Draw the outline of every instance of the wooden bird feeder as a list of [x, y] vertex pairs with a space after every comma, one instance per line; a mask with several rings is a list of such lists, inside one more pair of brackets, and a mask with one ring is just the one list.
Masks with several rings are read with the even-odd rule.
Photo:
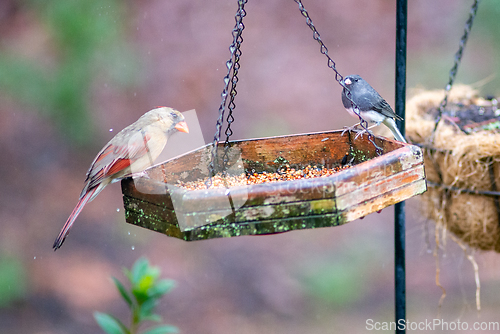
[[310, 165], [330, 168], [349, 164], [350, 168], [344, 169], [330, 176], [220, 188], [189, 190], [179, 186], [179, 181], [185, 182], [199, 180], [207, 177], [212, 145], [208, 145], [155, 166], [147, 170], [149, 178], [125, 179], [121, 182], [127, 222], [187, 241], [225, 237], [281, 233], [288, 231], [341, 225], [422, 193], [426, 191], [426, 186], [422, 153], [420, 148], [380, 137], [372, 137], [383, 153], [379, 156], [366, 135], [354, 139], [354, 133], [337, 131], [290, 135], [230, 142], [228, 175], [236, 175], [243, 171], [247, 173], [276, 172], [285, 165], [300, 168]]

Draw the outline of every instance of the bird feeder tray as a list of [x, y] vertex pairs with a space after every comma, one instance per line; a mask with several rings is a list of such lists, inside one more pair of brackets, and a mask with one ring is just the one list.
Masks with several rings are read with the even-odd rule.
[[[122, 180], [126, 222], [188, 241], [225, 237], [281, 233], [288, 231], [341, 225], [422, 193], [426, 191], [426, 186], [422, 153], [419, 147], [379, 137], [373, 137], [374, 142], [380, 147], [382, 154], [378, 155], [373, 144], [366, 135], [354, 139], [354, 133], [338, 131], [324, 132], [272, 137], [229, 142], [227, 175], [236, 175], [278, 171], [286, 165], [299, 169], [308, 166], [332, 168], [347, 165], [351, 166], [330, 176], [238, 186], [193, 190], [188, 190], [179, 186], [179, 182], [196, 181], [207, 177], [212, 145], [205, 146], [152, 167], [146, 171], [148, 177], [128, 178]], [[219, 153], [221, 159], [225, 148], [220, 146]]]

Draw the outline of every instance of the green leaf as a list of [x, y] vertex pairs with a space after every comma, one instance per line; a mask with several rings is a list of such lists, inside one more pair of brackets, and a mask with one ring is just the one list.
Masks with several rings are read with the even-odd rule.
[[146, 294], [148, 290], [154, 286], [155, 282], [155, 277], [154, 277], [148, 273], [145, 273], [140, 279], [134, 287], [134, 289], [141, 292], [142, 293]]
[[99, 312], [94, 312], [94, 317], [99, 326], [108, 334], [130, 334], [129, 330], [126, 327], [121, 321], [111, 315]]
[[162, 280], [157, 283], [147, 291], [149, 297], [158, 298], [169, 292], [174, 286], [175, 288], [175, 281], [173, 280], [169, 280], [163, 279], [165, 280]]
[[148, 299], [140, 306], [139, 311], [139, 317], [140, 321], [150, 318], [153, 314], [153, 311], [155, 307], [156, 307], [158, 303], [157, 299], [151, 298], [152, 299]]
[[120, 293], [123, 298], [127, 303], [130, 306], [128, 307], [132, 307], [132, 300], [126, 289], [119, 280], [114, 277], [112, 277], [113, 281]]
[[131, 271], [131, 281], [133, 285], [135, 285], [140, 282], [144, 275], [147, 273], [149, 265], [149, 261], [143, 257], [137, 260], [134, 264]]
[[177, 333], [179, 332], [177, 327], [169, 325], [162, 325], [148, 330], [142, 334], [160, 334]]
[[149, 266], [141, 277], [139, 277], [139, 281], [135, 282], [132, 287], [132, 292], [136, 298], [138, 303], [141, 304], [151, 297], [149, 291], [155, 287], [157, 279], [159, 275], [159, 269], [150, 267]]

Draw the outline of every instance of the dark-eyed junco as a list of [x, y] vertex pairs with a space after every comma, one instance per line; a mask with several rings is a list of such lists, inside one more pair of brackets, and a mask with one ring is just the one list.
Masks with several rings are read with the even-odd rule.
[[[369, 122], [374, 122], [376, 126], [382, 123], [390, 129], [396, 140], [406, 143], [406, 141], [398, 129], [396, 125], [395, 119], [402, 120], [400, 116], [396, 115], [388, 103], [380, 95], [377, 91], [373, 88], [363, 79], [358, 75], [349, 75], [344, 78], [344, 84], [349, 89], [352, 100], [357, 104], [361, 118]], [[356, 118], [358, 117], [353, 110], [352, 102], [346, 97], [346, 90], [344, 87], [342, 94], [342, 101], [344, 106], [349, 113]]]

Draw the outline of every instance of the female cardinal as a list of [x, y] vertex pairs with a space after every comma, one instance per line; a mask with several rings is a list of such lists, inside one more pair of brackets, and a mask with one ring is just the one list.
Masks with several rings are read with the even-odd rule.
[[135, 173], [140, 173], [146, 168], [152, 165], [153, 161], [159, 156], [167, 142], [168, 137], [176, 131], [188, 133], [189, 129], [184, 120], [184, 116], [177, 110], [165, 107], [159, 107], [146, 113], [135, 122], [121, 131], [106, 144], [93, 161], [86, 175], [85, 185], [81, 193], [80, 198], [75, 208], [67, 220], [53, 245], [54, 250], [60, 248], [68, 234], [71, 227], [86, 203], [91, 201], [109, 184], [130, 176]]

